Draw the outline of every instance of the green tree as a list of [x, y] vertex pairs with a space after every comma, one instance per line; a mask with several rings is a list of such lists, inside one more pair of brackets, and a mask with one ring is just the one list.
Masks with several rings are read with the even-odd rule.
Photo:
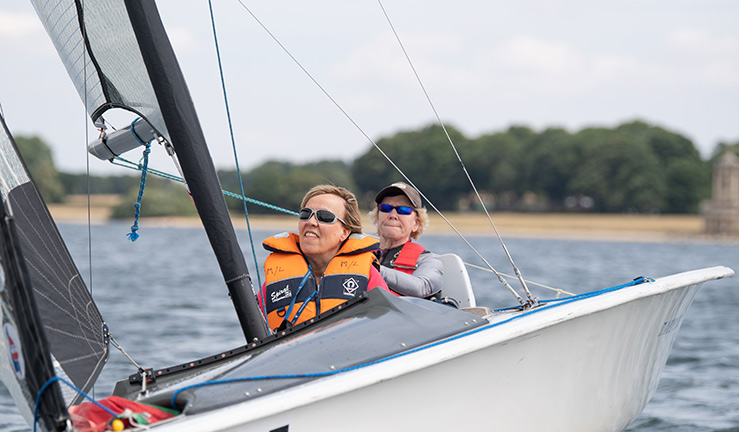
[[668, 165], [665, 171], [665, 175], [668, 186], [665, 196], [665, 206], [664, 211], [668, 213], [698, 213], [700, 200], [710, 198], [711, 170], [707, 163], [701, 160], [685, 159], [679, 159]]
[[[307, 170], [319, 173], [322, 177], [321, 184], [330, 184], [347, 188], [356, 194], [357, 188], [353, 178], [349, 164], [343, 161], [337, 160], [328, 160], [304, 164], [303, 167]], [[307, 192], [307, 188], [304, 192]]]
[[[635, 121], [613, 128], [587, 128], [573, 135], [561, 128], [551, 128], [539, 133], [525, 126], [512, 126], [506, 131], [485, 135], [473, 140], [467, 138], [453, 128], [448, 128], [469, 173], [480, 192], [519, 201], [525, 192], [532, 192], [549, 202], [549, 209], [560, 209], [567, 196], [588, 195], [596, 200], [596, 211], [687, 212], [696, 211], [700, 200], [706, 197], [710, 181], [710, 168], [701, 158], [692, 142], [680, 135], [640, 121]], [[470, 188], [441, 128], [437, 126], [430, 126], [421, 130], [401, 132], [377, 141], [380, 147], [440, 209], [455, 209], [461, 197], [469, 195]], [[372, 148], [354, 161], [354, 178], [367, 203], [383, 185], [403, 179], [376, 149]]]
[[469, 150], [461, 151], [461, 155], [473, 179], [480, 189], [486, 192], [495, 193], [513, 192], [517, 194], [522, 193], [522, 180], [523, 174], [520, 169], [525, 144], [519, 140], [515, 134], [507, 133], [497, 133], [482, 136], [469, 145]]
[[[403, 179], [384, 157], [372, 146], [365, 153], [354, 160], [352, 172], [354, 181], [362, 198], [360, 198], [360, 202], [365, 204], [370, 203], [374, 196], [373, 194], [380, 190], [387, 183], [392, 183]], [[383, 138], [376, 141], [379, 147], [385, 149], [388, 138]]]
[[[141, 217], [186, 216], [197, 216], [197, 211], [183, 184], [167, 180], [148, 176], [141, 203]], [[134, 204], [137, 200], [139, 190], [138, 186], [126, 193], [118, 206], [114, 207], [111, 217], [124, 219], [129, 218], [133, 219], [135, 212]]]
[[59, 178], [59, 174], [55, 168], [51, 149], [42, 139], [37, 136], [27, 137], [19, 136], [14, 138], [17, 146], [36, 185], [44, 199], [48, 202], [62, 202], [65, 196], [65, 192]]
[[140, 180], [140, 175], [134, 175], [102, 176], [93, 175], [89, 176], [83, 173], [76, 174], [60, 172], [59, 178], [67, 194], [88, 194], [88, 187], [91, 194], [124, 194], [129, 192], [136, 187], [137, 190]]
[[582, 158], [582, 149], [579, 141], [573, 139], [572, 135], [562, 128], [552, 128], [544, 131], [533, 140], [526, 152], [522, 167], [525, 179], [524, 184], [526, 189], [545, 196], [556, 206], [560, 206], [570, 193], [567, 186], [574, 176], [578, 165]]
[[[511, 200], [503, 208], [515, 209], [527, 192], [535, 192], [538, 203], [547, 203], [550, 210], [560, 210], [568, 196], [591, 196], [595, 201], [594, 211], [609, 212], [631, 211], [684, 213], [697, 211], [700, 200], [709, 196], [711, 166], [702, 159], [691, 141], [680, 135], [640, 121], [634, 121], [611, 128], [587, 128], [573, 134], [562, 128], [549, 128], [539, 133], [521, 124], [471, 140], [451, 126], [447, 130], [479, 192], [494, 196], [497, 202]], [[305, 191], [318, 183], [329, 183], [347, 187], [356, 193], [362, 207], [370, 206], [375, 193], [387, 184], [404, 179], [373, 145], [350, 165], [340, 161], [323, 161], [302, 165], [273, 161], [266, 163], [243, 175], [247, 196], [293, 210], [297, 209]], [[441, 126], [431, 125], [418, 130], [400, 132], [377, 140], [377, 144], [439, 209], [456, 210], [461, 202], [469, 203], [471, 188]], [[224, 189], [239, 192], [238, 179], [233, 171], [220, 174]], [[229, 205], [234, 209], [242, 209], [241, 202], [232, 200]], [[249, 206], [256, 212], [271, 211]], [[739, 152], [739, 143], [730, 145]]]
[[[355, 187], [348, 165], [341, 161], [322, 161], [298, 166], [288, 162], [269, 161], [253, 169], [244, 176], [244, 189], [247, 197], [293, 211], [297, 211], [304, 195], [312, 187], [319, 184], [331, 184], [344, 187], [354, 191]], [[235, 193], [239, 193], [238, 177], [234, 171], [219, 173], [223, 187]], [[250, 213], [272, 213], [276, 211], [252, 204], [248, 204], [247, 208]], [[236, 211], [243, 211], [243, 205], [239, 200], [228, 199], [229, 207]]]
[[672, 161], [682, 159], [695, 159], [700, 160], [699, 152], [691, 141], [680, 135], [655, 126], [651, 126], [641, 121], [626, 123], [618, 126], [614, 131], [622, 133], [633, 140], [647, 142], [652, 152], [658, 159], [661, 164], [667, 165]]
[[[377, 144], [388, 156], [412, 181], [428, 199], [441, 209], [455, 209], [461, 195], [465, 194], [469, 188], [465, 177], [447, 137], [440, 126], [434, 125], [423, 128], [419, 131], [400, 132], [391, 137], [378, 140]], [[354, 179], [364, 198], [365, 203], [371, 202], [371, 197], [383, 187], [390, 183], [404, 179], [395, 169], [375, 148], [371, 147], [366, 153], [355, 160], [353, 167]], [[451, 126], [446, 126], [447, 131], [452, 141], [460, 151], [469, 145], [468, 139]]]
[[658, 160], [644, 141], [635, 141], [624, 134], [605, 129], [592, 128], [583, 130], [576, 135], [583, 148], [583, 157], [574, 176], [568, 185], [571, 195], [587, 195], [595, 200], [595, 211], [608, 212], [620, 212], [625, 211], [650, 212], [662, 209], [666, 186], [660, 169], [654, 169], [659, 166]]
[[710, 197], [711, 168], [709, 164], [702, 160], [697, 149], [691, 141], [680, 135], [655, 126], [650, 126], [644, 122], [636, 121], [618, 126], [615, 131], [624, 133], [636, 141], [645, 142], [657, 159], [659, 166], [658, 170], [663, 177], [666, 185], [663, 195], [663, 207], [659, 210], [671, 213], [680, 213], [697, 212], [700, 200]]

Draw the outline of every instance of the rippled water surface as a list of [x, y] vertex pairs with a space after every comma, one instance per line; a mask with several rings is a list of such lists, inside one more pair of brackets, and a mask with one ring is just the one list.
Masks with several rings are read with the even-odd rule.
[[[114, 223], [92, 227], [92, 254], [88, 253], [87, 226], [63, 225], [60, 229], [83, 276], [91, 284], [94, 297], [115, 338], [133, 358], [146, 367], [161, 367], [180, 363], [244, 344], [240, 328], [205, 235], [200, 229], [142, 227], [140, 240], [131, 245], [125, 238], [127, 224]], [[730, 431], [739, 432], [739, 277], [708, 283], [698, 293], [683, 323], [657, 392], [640, 416], [629, 426], [628, 431]], [[739, 245], [702, 243], [646, 243], [510, 239], [505, 244], [527, 280], [577, 293], [621, 284], [641, 275], [655, 277], [715, 265], [725, 265], [739, 271]], [[479, 304], [496, 307], [515, 304], [515, 298], [485, 271], [469, 269]], [[123, 355], [115, 350], [96, 387], [96, 398], [109, 395], [115, 381], [136, 372]], [[480, 260], [462, 241], [452, 237], [423, 236], [422, 244], [434, 252], [455, 252], [467, 262], [480, 265]], [[0, 432], [29, 430], [4, 388], [0, 384]], [[478, 237], [469, 240], [498, 271], [512, 274], [510, 267], [497, 239]], [[256, 284], [256, 278], [247, 231], [239, 231], [240, 237]], [[534, 295], [543, 298], [553, 297], [549, 291], [531, 285]], [[257, 245], [273, 232], [252, 232]], [[256, 258], [262, 263], [266, 254], [260, 247]]]

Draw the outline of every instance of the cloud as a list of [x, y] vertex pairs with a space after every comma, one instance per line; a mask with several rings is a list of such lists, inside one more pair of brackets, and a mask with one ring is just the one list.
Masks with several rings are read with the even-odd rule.
[[677, 53], [692, 56], [711, 57], [732, 55], [735, 56], [739, 53], [739, 40], [735, 37], [713, 35], [705, 29], [684, 27], [676, 29], [669, 33], [667, 40], [668, 47]]
[[16, 13], [4, 10], [0, 10], [0, 35], [4, 40], [26, 37], [39, 31], [40, 27], [37, 16], [32, 14], [24, 13]]
[[490, 52], [480, 59], [481, 67], [478, 68], [480, 75], [477, 80], [487, 79], [498, 97], [510, 100], [535, 99], [550, 95], [560, 96], [565, 95], [571, 96], [588, 92], [623, 74], [624, 70], [634, 69], [633, 61], [627, 58], [614, 56], [590, 55], [580, 50], [576, 45], [565, 40], [549, 40], [529, 35], [517, 35], [504, 40], [498, 45], [491, 47]]
[[[350, 97], [354, 106], [368, 111], [380, 109], [387, 110], [388, 103], [392, 103], [395, 109], [408, 113], [420, 109], [411, 104], [421, 104], [421, 111], [427, 113], [428, 106], [415, 73], [419, 76], [422, 83], [432, 100], [455, 94], [475, 94], [483, 92], [490, 87], [489, 71], [480, 69], [476, 63], [481, 61], [470, 49], [469, 45], [459, 35], [443, 32], [418, 31], [401, 34], [403, 49], [391, 31], [386, 31], [377, 34], [334, 65], [331, 71], [333, 78], [344, 82], [354, 89]], [[403, 48], [412, 62], [413, 69], [405, 55]]]
[[582, 55], [571, 45], [564, 42], [542, 40], [532, 36], [524, 35], [506, 41], [496, 49], [494, 58], [499, 67], [515, 72], [523, 72], [529, 74], [543, 74], [547, 75], [572, 73], [581, 69], [584, 62]]
[[193, 35], [193, 34], [189, 29], [182, 27], [173, 27], [167, 30], [168, 36], [173, 47], [177, 53], [187, 54], [188, 53], [196, 53], [202, 49], [203, 45], [199, 39]]
[[666, 48], [673, 56], [674, 61], [671, 66], [678, 70], [684, 84], [699, 84], [714, 88], [718, 87], [739, 85], [739, 38], [728, 36], [715, 35], [705, 29], [693, 28], [678, 28], [669, 34], [665, 43]]
[[0, 38], [3, 42], [0, 45], [0, 53], [4, 56], [11, 55], [16, 58], [20, 55], [28, 62], [39, 61], [50, 58], [57, 60], [57, 55], [49, 38], [43, 26], [34, 12], [19, 13], [0, 9]]
[[[408, 74], [410, 70], [407, 61], [403, 55], [400, 47], [391, 32], [380, 32], [365, 43], [358, 46], [346, 57], [332, 68], [332, 75], [345, 80], [363, 80], [367, 79], [380, 80], [397, 84], [406, 81], [402, 77]], [[419, 57], [416, 52], [410, 53], [412, 61], [414, 56]]]
[[[617, 84], [626, 80], [650, 79], [658, 73], [652, 65], [642, 63], [634, 57], [600, 53], [587, 53], [574, 44], [564, 40], [549, 40], [525, 34], [513, 36], [496, 43], [484, 45], [449, 34], [419, 34], [404, 41], [417, 70], [427, 87], [475, 99], [523, 99], [540, 97], [544, 95], [567, 95], [587, 93], [598, 87]], [[417, 89], [418, 84], [399, 48], [395, 51], [387, 49], [390, 43], [398, 44], [386, 37], [378, 37], [358, 50], [335, 69], [336, 75], [353, 80], [382, 78], [386, 84], [391, 82], [398, 87], [411, 85]]]
[[690, 29], [681, 29], [664, 35], [663, 43], [642, 52], [633, 50], [623, 53], [600, 50], [590, 50], [570, 42], [546, 40], [527, 35], [517, 36], [502, 42], [494, 51], [485, 68], [501, 85], [503, 94], [518, 98], [536, 95], [576, 95], [625, 92], [640, 98], [644, 89], [671, 91], [683, 90], [686, 86], [693, 87], [703, 86], [718, 87], [739, 82], [739, 43], [735, 38], [713, 36], [707, 32]]

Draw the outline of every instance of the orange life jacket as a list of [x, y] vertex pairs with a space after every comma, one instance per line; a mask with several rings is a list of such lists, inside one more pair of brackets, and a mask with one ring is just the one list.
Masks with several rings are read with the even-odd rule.
[[370, 269], [376, 258], [372, 252], [380, 247], [377, 239], [360, 234], [351, 234], [327, 267], [318, 285], [307, 263], [300, 250], [296, 233], [282, 233], [266, 239], [263, 243], [265, 249], [272, 252], [265, 261], [265, 285], [262, 295], [269, 327], [275, 329], [281, 326], [286, 319], [290, 325], [298, 324], [342, 303], [367, 290]]

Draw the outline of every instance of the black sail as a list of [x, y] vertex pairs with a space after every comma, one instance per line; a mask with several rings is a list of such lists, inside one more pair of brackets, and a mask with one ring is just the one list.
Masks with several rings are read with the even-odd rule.
[[46, 430], [62, 430], [69, 416], [59, 387], [61, 383], [48, 381], [56, 376], [49, 355], [50, 350], [35, 302], [27, 270], [24, 263], [12, 217], [5, 207], [5, 202], [0, 197], [0, 270], [3, 286], [0, 292], [0, 301], [2, 309], [3, 340], [0, 344], [7, 353], [5, 359], [10, 364], [0, 366], [3, 370], [0, 375], [16, 401], [17, 405], [29, 423], [34, 421], [32, 412], [38, 399], [39, 421]]
[[[105, 325], [46, 207], [23, 162], [3, 119], [0, 116], [0, 194], [3, 204], [3, 262], [5, 285], [3, 292], [4, 347], [9, 348], [22, 346], [22, 355], [29, 365], [25, 370], [25, 378], [20, 384], [4, 379], [26, 419], [31, 421], [30, 414], [19, 399], [18, 388], [25, 389], [25, 398], [31, 398], [30, 407], [34, 405], [33, 400], [44, 383], [56, 374], [63, 376], [86, 392], [90, 390], [108, 357]], [[39, 407], [48, 430], [52, 421], [49, 415], [57, 419], [64, 408], [53, 396], [60, 391], [57, 383], [45, 392]], [[67, 404], [79, 401], [82, 397], [64, 386]], [[13, 338], [7, 326], [10, 322], [17, 330], [18, 338]]]

